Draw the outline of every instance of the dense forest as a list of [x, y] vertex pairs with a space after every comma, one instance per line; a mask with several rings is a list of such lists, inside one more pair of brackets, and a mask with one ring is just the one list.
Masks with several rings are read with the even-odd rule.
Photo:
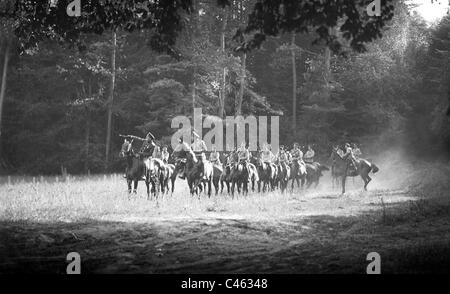
[[280, 115], [280, 143], [289, 145], [296, 141], [302, 144], [314, 144], [320, 156], [326, 157], [332, 145], [350, 141], [361, 144], [364, 152], [372, 154], [394, 147], [407, 146], [410, 153], [421, 157], [442, 154], [450, 149], [450, 118], [445, 114], [450, 96], [450, 15], [431, 27], [403, 1], [397, 1], [393, 17], [383, 28], [382, 36], [357, 50], [344, 38], [341, 28], [345, 22], [339, 21], [328, 32], [341, 46], [331, 46], [317, 40], [317, 31], [296, 31], [269, 36], [256, 48], [242, 45], [248, 36], [244, 29], [256, 0], [230, 1], [230, 5], [222, 6], [213, 1], [193, 0], [191, 11], [183, 14], [180, 23], [182, 28], [168, 50], [159, 50], [149, 45], [156, 38], [152, 30], [136, 29], [130, 32], [121, 27], [98, 34], [89, 31], [81, 34], [82, 45], [42, 38], [32, 46], [23, 47], [17, 33], [18, 20], [5, 17], [0, 18], [0, 66], [1, 72], [0, 113], [0, 153], [2, 173], [59, 173], [62, 165], [71, 173], [118, 171], [124, 166], [118, 155], [122, 140], [118, 134], [131, 134], [142, 136], [150, 130], [162, 144], [168, 144], [174, 131], [170, 126], [171, 118], [179, 114], [191, 115], [194, 107], [202, 107], [203, 113], [217, 115]]

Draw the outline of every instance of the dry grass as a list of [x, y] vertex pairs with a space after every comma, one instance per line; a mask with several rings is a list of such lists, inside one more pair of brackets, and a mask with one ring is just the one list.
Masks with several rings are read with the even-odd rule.
[[119, 175], [84, 178], [72, 178], [64, 182], [48, 178], [23, 181], [0, 179], [4, 184], [0, 186], [0, 233], [4, 242], [0, 243], [0, 254], [6, 261], [0, 264], [0, 272], [64, 272], [65, 253], [72, 251], [80, 252], [83, 258], [85, 272], [98, 273], [312, 273], [365, 273], [365, 255], [375, 250], [382, 255], [383, 272], [440, 272], [449, 261], [450, 227], [449, 176], [447, 166], [399, 165], [393, 174], [387, 165], [380, 164], [382, 173], [375, 176], [368, 192], [361, 192], [361, 180], [348, 180], [349, 192], [345, 197], [329, 187], [329, 178], [325, 176], [318, 190], [288, 194], [273, 193], [267, 194], [252, 193], [246, 197], [240, 196], [234, 199], [227, 195], [197, 198], [189, 196], [185, 184], [178, 182], [175, 194], [150, 201], [146, 199], [145, 186], [141, 182], [137, 194], [128, 199], [125, 182]]

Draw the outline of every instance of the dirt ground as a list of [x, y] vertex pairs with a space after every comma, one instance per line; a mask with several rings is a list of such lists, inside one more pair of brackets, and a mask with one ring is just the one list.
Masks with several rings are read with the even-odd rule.
[[[66, 254], [77, 251], [81, 257], [81, 273], [314, 273], [346, 273], [365, 274], [368, 263], [366, 259], [367, 253], [376, 252], [381, 255], [381, 273], [448, 273], [450, 268], [450, 205], [445, 199], [425, 200], [402, 189], [389, 189], [364, 192], [355, 183], [345, 197], [327, 187], [320, 190], [283, 195], [276, 193], [261, 195], [257, 193], [235, 199], [225, 195], [199, 199], [190, 197], [182, 186], [174, 196], [148, 201], [143, 194], [130, 200], [126, 199], [122, 180], [105, 178], [97, 181], [75, 181], [69, 184], [55, 183], [44, 185], [23, 183], [12, 186], [2, 195], [3, 215], [0, 222], [0, 273], [66, 273]], [[117, 194], [102, 193], [104, 189]]]

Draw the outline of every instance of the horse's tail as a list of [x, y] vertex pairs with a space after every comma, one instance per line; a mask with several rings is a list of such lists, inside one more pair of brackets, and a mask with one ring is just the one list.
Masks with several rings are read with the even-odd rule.
[[371, 163], [372, 172], [374, 173], [374, 174], [378, 172], [379, 170], [378, 166], [373, 163]]

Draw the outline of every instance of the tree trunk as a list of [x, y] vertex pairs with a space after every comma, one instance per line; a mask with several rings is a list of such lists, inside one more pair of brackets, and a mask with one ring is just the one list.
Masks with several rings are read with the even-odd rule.
[[[327, 87], [331, 79], [331, 50], [328, 45], [325, 48], [325, 76], [324, 76]], [[329, 32], [330, 36], [334, 36], [335, 34], [335, 28], [329, 28]]]
[[327, 86], [330, 80], [331, 72], [331, 51], [329, 47], [327, 46], [325, 49], [325, 79]]
[[[192, 33], [193, 37], [191, 41], [192, 43], [192, 47], [195, 48], [195, 39], [198, 37], [198, 15], [197, 2], [198, 1], [194, 0], [192, 1], [193, 15], [193, 31]], [[192, 97], [192, 111], [193, 115], [194, 113], [196, 98], [196, 77], [197, 69], [195, 57], [196, 53], [195, 49], [193, 51], [193, 76]]]
[[86, 174], [89, 172], [89, 162], [90, 142], [90, 130], [91, 126], [90, 117], [90, 112], [88, 108], [86, 110], [86, 121], [85, 140], [85, 155], [84, 170]]
[[236, 115], [241, 115], [242, 113], [242, 106], [245, 89], [246, 77], [246, 61], [247, 55], [245, 51], [242, 56], [241, 64], [242, 70], [242, 74], [241, 78], [240, 89], [237, 106]]
[[[225, 115], [225, 111], [226, 81], [226, 77], [227, 69], [225, 65], [223, 68], [221, 87], [220, 91], [219, 104], [219, 117], [224, 117]], [[224, 13], [223, 17], [221, 35], [221, 48], [223, 57], [225, 57], [225, 36], [227, 25], [228, 13], [228, 9], [226, 6], [224, 9]]]
[[6, 43], [4, 57], [2, 76], [1, 82], [0, 95], [0, 167], [2, 167], [6, 168], [3, 156], [3, 140], [2, 131], [2, 119], [3, 107], [5, 96], [6, 90], [7, 76], [7, 72], [9, 60], [10, 41], [7, 37], [6, 39]]
[[115, 87], [116, 69], [116, 58], [117, 36], [115, 29], [112, 34], [112, 44], [111, 67], [111, 81], [108, 102], [108, 118], [107, 127], [106, 146], [105, 167], [107, 168], [109, 167], [110, 159], [111, 133], [112, 133], [112, 114], [113, 110], [114, 92]]
[[297, 135], [297, 77], [296, 62], [295, 41], [295, 32], [293, 32], [292, 35], [291, 47], [292, 69], [292, 82], [293, 82], [292, 87], [293, 111], [292, 122], [293, 134], [295, 139]]

